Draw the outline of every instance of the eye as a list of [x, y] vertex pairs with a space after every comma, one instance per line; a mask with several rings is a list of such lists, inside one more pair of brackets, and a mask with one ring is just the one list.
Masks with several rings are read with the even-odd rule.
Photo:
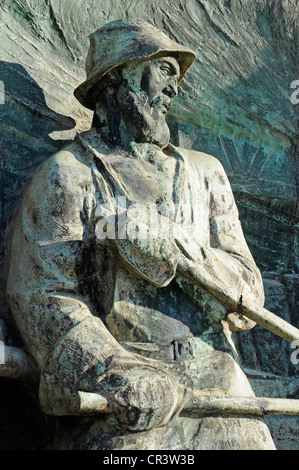
[[162, 75], [167, 75], [171, 76], [173, 74], [172, 70], [169, 66], [165, 65], [161, 65], [160, 67], [160, 71], [164, 74]]

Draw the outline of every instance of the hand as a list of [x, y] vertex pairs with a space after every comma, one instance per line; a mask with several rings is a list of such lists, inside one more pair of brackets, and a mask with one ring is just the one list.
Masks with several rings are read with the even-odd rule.
[[246, 317], [241, 314], [233, 313], [229, 313], [231, 314], [228, 314], [226, 319], [228, 323], [229, 327], [230, 330], [235, 332], [236, 331], [245, 331], [253, 328], [256, 324], [255, 322]]
[[146, 365], [144, 368], [116, 368], [103, 376], [98, 383], [98, 391], [106, 397], [109, 403], [109, 407], [114, 411], [118, 419], [120, 427], [136, 431], [146, 430], [166, 424], [180, 408], [184, 394], [184, 389], [174, 381], [163, 371]]
[[[246, 317], [240, 313], [238, 313], [238, 308], [236, 312], [228, 314], [226, 319], [228, 323], [230, 331], [245, 331], [253, 328], [256, 324], [254, 321]], [[239, 305], [244, 305], [250, 307], [250, 301], [242, 296], [241, 295], [241, 299], [239, 301]]]

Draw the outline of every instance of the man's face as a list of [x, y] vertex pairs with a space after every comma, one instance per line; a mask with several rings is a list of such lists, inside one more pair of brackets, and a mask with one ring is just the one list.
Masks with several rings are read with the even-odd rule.
[[168, 127], [164, 118], [170, 107], [172, 99], [178, 95], [178, 81], [180, 74], [179, 64], [175, 58], [170, 56], [166, 56], [149, 60], [145, 60], [140, 63], [127, 66], [122, 71], [123, 81], [117, 90], [116, 95], [116, 103], [123, 119], [127, 127], [137, 142], [149, 142], [154, 143], [163, 148], [168, 144], [170, 136]]
[[180, 70], [178, 62], [172, 57], [164, 57], [156, 59], [150, 61], [147, 67], [145, 67], [141, 83], [141, 89], [147, 94], [150, 106], [154, 108], [158, 107], [163, 114], [166, 114], [170, 106], [172, 98], [176, 97], [178, 93], [178, 81], [180, 74]]

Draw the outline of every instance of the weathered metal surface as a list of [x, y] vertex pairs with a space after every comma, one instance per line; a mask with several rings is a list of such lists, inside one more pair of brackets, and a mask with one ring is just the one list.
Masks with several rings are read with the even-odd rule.
[[[5, 105], [0, 105], [1, 127], [1, 232], [2, 240], [8, 223], [36, 166], [63, 144], [58, 141], [71, 139], [76, 131], [89, 127], [91, 116], [72, 96], [73, 90], [84, 78], [84, 63], [88, 44], [87, 36], [102, 24], [123, 16], [123, 10], [130, 17], [142, 16], [160, 27], [174, 39], [186, 45], [198, 53], [198, 58], [181, 89], [176, 107], [172, 107], [172, 139], [175, 144], [213, 154], [223, 163], [235, 193], [246, 238], [263, 275], [266, 292], [266, 307], [298, 327], [298, 277], [295, 273], [298, 266], [297, 217], [297, 169], [295, 157], [297, 129], [296, 106], [291, 100], [291, 83], [297, 78], [298, 24], [298, 9], [293, 1], [228, 2], [178, 1], [125, 2], [109, 1], [61, 2], [55, 0], [34, 2], [34, 6], [24, 1], [13, 2], [4, 0], [1, 4], [1, 49], [0, 78], [5, 84]], [[298, 365], [290, 361], [293, 351], [287, 343], [257, 326], [252, 331], [236, 334], [235, 342], [246, 366], [278, 375], [274, 381], [280, 392], [278, 396], [299, 396], [295, 378], [292, 386], [286, 385], [293, 376], [298, 376]], [[295, 445], [291, 436], [298, 432], [298, 421], [281, 421], [281, 427], [276, 423], [275, 431], [285, 447]], [[254, 379], [257, 394], [265, 387], [270, 394], [272, 379]], [[13, 329], [2, 293], [2, 314]], [[11, 346], [20, 341], [13, 333], [6, 338]], [[1, 260], [6, 249], [2, 243]], [[290, 443], [284, 438], [288, 434]]]

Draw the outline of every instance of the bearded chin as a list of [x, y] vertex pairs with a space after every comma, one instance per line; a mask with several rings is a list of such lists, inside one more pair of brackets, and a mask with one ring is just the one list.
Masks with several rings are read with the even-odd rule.
[[158, 112], [156, 109], [152, 109], [151, 115], [142, 109], [138, 110], [139, 114], [137, 122], [139, 122], [140, 126], [139, 125], [134, 136], [136, 142], [145, 142], [155, 144], [162, 148], [166, 147], [168, 145], [170, 137], [170, 132], [164, 116], [163, 114]]
[[157, 145], [161, 148], [165, 148], [168, 144], [170, 139], [170, 132], [163, 113], [159, 112], [157, 108], [152, 108], [147, 102], [143, 95], [132, 91], [125, 95], [122, 93], [118, 93], [116, 97], [117, 106], [120, 112], [122, 118], [129, 132], [137, 143], [151, 143]]

